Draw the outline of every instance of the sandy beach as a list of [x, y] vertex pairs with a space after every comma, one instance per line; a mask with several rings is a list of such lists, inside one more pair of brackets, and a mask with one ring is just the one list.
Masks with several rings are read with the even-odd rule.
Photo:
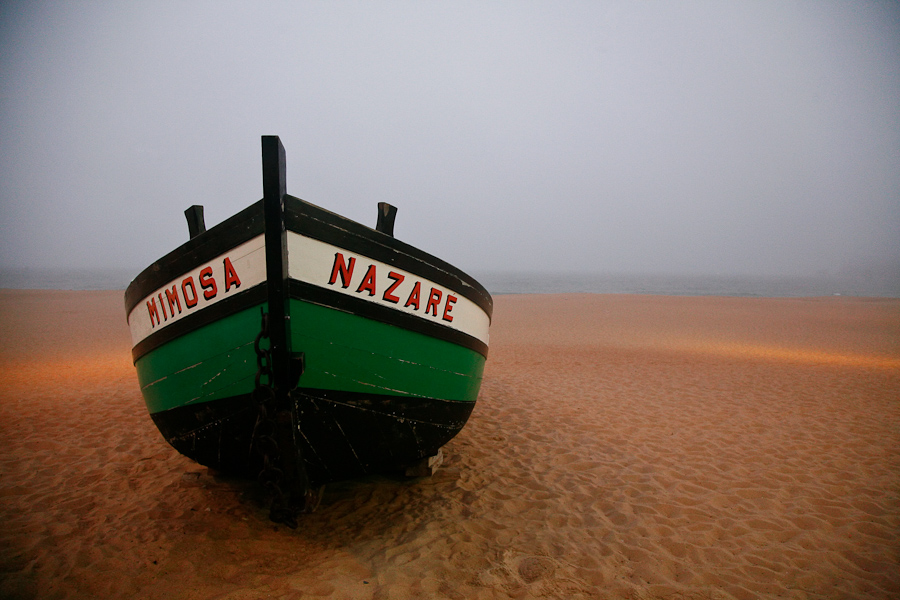
[[328, 486], [318, 512], [303, 516], [296, 531], [271, 524], [256, 485], [219, 476], [174, 452], [164, 441], [147, 415], [132, 366], [121, 292], [1, 291], [0, 303], [0, 598], [295, 599], [313, 597], [361, 599], [446, 598], [599, 598], [605, 599], [900, 598], [900, 300], [837, 297], [784, 299], [602, 295], [516, 295], [496, 297], [490, 353], [480, 399], [465, 430], [444, 448], [445, 463], [433, 477], [406, 481], [382, 475]]

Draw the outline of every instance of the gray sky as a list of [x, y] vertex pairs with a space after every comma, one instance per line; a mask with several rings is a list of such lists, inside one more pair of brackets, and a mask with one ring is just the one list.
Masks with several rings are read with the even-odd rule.
[[374, 227], [378, 200], [399, 206], [396, 236], [467, 270], [547, 270], [687, 274], [821, 274], [873, 263], [900, 265], [900, 3], [884, 1], [708, 2], [25, 2], [0, 2], [0, 266], [125, 267], [138, 271], [188, 238], [182, 210], [202, 203], [211, 226], [261, 197], [260, 135], [279, 134], [287, 150], [289, 193]]

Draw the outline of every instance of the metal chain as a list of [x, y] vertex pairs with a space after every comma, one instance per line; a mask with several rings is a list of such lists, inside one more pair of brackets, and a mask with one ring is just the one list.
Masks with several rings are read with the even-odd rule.
[[269, 349], [263, 348], [261, 344], [263, 339], [268, 339], [268, 316], [261, 307], [262, 322], [260, 331], [254, 340], [254, 348], [257, 358], [257, 368], [253, 396], [258, 408], [258, 414], [253, 436], [256, 452], [260, 453], [262, 458], [262, 468], [258, 477], [259, 481], [272, 497], [272, 504], [270, 510], [270, 519], [275, 522], [282, 523], [292, 528], [297, 528], [296, 512], [292, 507], [283, 489], [284, 473], [277, 465], [281, 464], [281, 450], [276, 439], [277, 398], [273, 385], [273, 374]]

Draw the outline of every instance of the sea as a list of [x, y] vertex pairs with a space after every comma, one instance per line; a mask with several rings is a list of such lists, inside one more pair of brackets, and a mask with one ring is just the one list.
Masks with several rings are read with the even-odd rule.
[[[514, 294], [579, 293], [640, 294], [690, 296], [783, 297], [809, 297], [832, 296], [881, 297], [900, 298], [900, 272], [863, 273], [840, 276], [779, 277], [719, 275], [646, 275], [624, 274], [512, 272], [484, 272], [473, 271], [472, 275], [493, 295]], [[138, 270], [109, 269], [0, 269], [0, 289], [124, 290]]]
[[639, 294], [688, 296], [785, 297], [853, 296], [858, 297], [900, 297], [900, 271], [895, 275], [866, 275], [787, 277], [778, 276], [611, 274], [545, 273], [484, 273], [475, 277], [493, 294], [550, 293], [582, 293]]

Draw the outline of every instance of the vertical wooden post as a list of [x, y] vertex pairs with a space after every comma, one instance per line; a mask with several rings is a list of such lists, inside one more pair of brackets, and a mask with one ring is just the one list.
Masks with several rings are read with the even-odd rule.
[[377, 231], [381, 232], [393, 237], [394, 223], [397, 212], [397, 208], [385, 202], [378, 202], [378, 215], [376, 227]]
[[203, 206], [199, 205], [193, 205], [185, 210], [184, 213], [187, 220], [189, 231], [189, 237], [192, 239], [206, 231]]
[[286, 193], [286, 174], [285, 151], [278, 136], [262, 136], [262, 154], [265, 232], [265, 246], [268, 301], [268, 323], [274, 381], [272, 383], [276, 390], [288, 391], [290, 349], [289, 322], [289, 306], [287, 298], [287, 243], [283, 211], [284, 197]]
[[277, 406], [275, 418], [275, 440], [278, 445], [283, 476], [282, 489], [284, 497], [275, 500], [270, 515], [271, 520], [296, 527], [296, 511], [303, 507], [310, 490], [300, 448], [297, 442], [298, 421], [296, 408], [291, 399], [292, 376], [289, 297], [287, 288], [288, 270], [287, 238], [284, 216], [284, 197], [286, 193], [286, 169], [284, 149], [278, 136], [262, 136], [263, 192], [268, 312], [268, 324], [273, 385]]

